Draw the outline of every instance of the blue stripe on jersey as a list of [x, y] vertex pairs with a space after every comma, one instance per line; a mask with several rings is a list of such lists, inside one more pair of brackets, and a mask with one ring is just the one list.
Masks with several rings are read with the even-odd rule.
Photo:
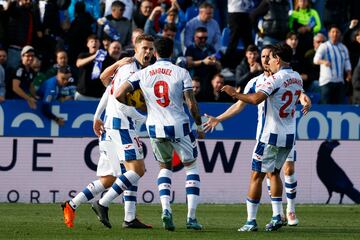
[[164, 132], [166, 137], [171, 138], [175, 138], [175, 130], [174, 126], [164, 126]]
[[277, 202], [281, 202], [282, 201], [282, 197], [271, 197], [271, 201]]
[[88, 188], [86, 188], [82, 191], [86, 197], [88, 201], [94, 198], [93, 194], [92, 194]]
[[106, 138], [106, 132], [105, 131], [101, 134], [100, 141], [104, 141]]
[[295, 149], [294, 152], [293, 161], [296, 161], [297, 159], [297, 153]]
[[198, 157], [198, 151], [196, 145], [193, 149], [193, 157], [194, 159]]
[[125, 184], [126, 188], [128, 188], [132, 186], [131, 182], [129, 181], [125, 175], [122, 175], [118, 178]]
[[121, 127], [121, 119], [116, 117], [113, 117], [112, 121], [113, 129], [120, 129]]
[[129, 201], [136, 202], [137, 200], [136, 196], [124, 196], [124, 201]]
[[131, 84], [134, 90], [140, 89], [140, 80], [136, 80], [136, 81], [131, 82]]
[[126, 190], [136, 192], [138, 189], [138, 187], [136, 186], [132, 186], [130, 187]]
[[132, 140], [130, 136], [129, 131], [128, 129], [119, 129], [119, 132], [121, 139], [122, 144], [131, 144], [132, 142]]
[[191, 175], [187, 175], [186, 179], [187, 180], [185, 181], [192, 180], [200, 181], [200, 178], [198, 174], [189, 174]]
[[258, 139], [259, 140], [260, 140], [263, 132], [266, 118], [267, 110], [267, 100], [265, 100], [264, 103], [264, 107], [262, 115], [262, 120], [260, 133]]
[[297, 182], [291, 183], [289, 183], [285, 182], [285, 188], [293, 188], [297, 187]]
[[261, 156], [263, 156], [264, 149], [265, 147], [265, 143], [259, 142], [258, 143], [256, 147], [255, 152], [255, 153]]
[[278, 134], [270, 133], [269, 139], [268, 143], [271, 145], [272, 145], [276, 146], [277, 142]]
[[252, 170], [256, 172], [261, 172], [262, 165], [262, 161], [261, 161], [254, 159], [252, 161]]
[[132, 118], [128, 117], [127, 118], [129, 122], [129, 129], [135, 130], [134, 126], [134, 122], [133, 122]]
[[256, 82], [255, 80], [252, 86], [249, 90], [247, 94], [253, 93], [257, 92], [255, 90], [256, 86]]
[[258, 200], [247, 198], [247, 201], [254, 204], [259, 204], [260, 200], [259, 198]]
[[287, 134], [286, 137], [286, 147], [289, 148], [293, 147], [294, 141], [294, 134]]
[[163, 190], [159, 190], [159, 195], [162, 196], [170, 196], [170, 190], [168, 189], [161, 189]]
[[130, 160], [135, 160], [137, 159], [136, 154], [136, 153], [135, 149], [129, 149], [131, 150], [127, 150], [123, 151], [125, 152], [125, 161]]
[[149, 125], [148, 127], [149, 137], [152, 138], [156, 138], [156, 136], [155, 125]]
[[193, 132], [190, 132], [189, 135], [191, 141], [193, 144], [196, 140], [194, 135]]
[[187, 136], [190, 132], [190, 127], [188, 123], [184, 123], [183, 126], [183, 132], [184, 136]]
[[274, 89], [274, 91], [269, 95], [273, 95], [276, 94], [279, 90], [281, 88], [278, 88]]
[[157, 185], [163, 184], [164, 183], [171, 184], [171, 179], [167, 177], [161, 177], [157, 179]]
[[[331, 56], [328, 42], [326, 45], [327, 59], [330, 63], [332, 66], [331, 60]], [[332, 76], [332, 71], [333, 69], [331, 66], [331, 74]]]
[[336, 76], [339, 77], [339, 71], [340, 73], [339, 69], [337, 57], [337, 53], [334, 45], [331, 45], [335, 60], [335, 66], [336, 72]]
[[121, 175], [122, 174], [123, 174], [127, 171], [125, 165], [124, 164], [120, 164]]
[[192, 195], [190, 194], [195, 195], [199, 195], [200, 193], [200, 189], [197, 187], [187, 187], [186, 190], [186, 194], [188, 195]]

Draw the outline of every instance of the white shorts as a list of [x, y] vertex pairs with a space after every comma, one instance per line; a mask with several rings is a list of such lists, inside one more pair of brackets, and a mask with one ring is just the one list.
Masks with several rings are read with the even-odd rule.
[[296, 160], [296, 154], [297, 154], [296, 150], [295, 145], [294, 145], [289, 154], [287, 158], [286, 157], [286, 162], [295, 162]]
[[155, 156], [156, 160], [163, 163], [171, 162], [173, 155], [173, 151], [176, 151], [182, 163], [192, 162], [192, 161], [196, 160], [198, 154], [197, 150], [196, 141], [194, 136], [191, 132], [190, 134], [182, 138], [173, 139], [159, 138], [150, 138], [151, 145]]
[[293, 148], [280, 147], [260, 142], [258, 142], [254, 148], [252, 164], [252, 170], [258, 172], [266, 173], [275, 171], [275, 169], [280, 170], [288, 157], [292, 149]]
[[121, 164], [125, 161], [143, 159], [143, 149], [141, 143], [136, 135], [135, 130], [119, 129], [106, 129], [105, 134], [99, 140], [99, 146], [100, 156], [97, 168], [97, 176], [106, 176], [111, 175], [116, 177], [121, 175], [125, 171], [121, 169]]

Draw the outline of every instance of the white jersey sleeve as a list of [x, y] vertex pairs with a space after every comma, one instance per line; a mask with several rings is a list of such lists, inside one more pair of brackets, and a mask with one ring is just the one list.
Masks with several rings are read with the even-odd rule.
[[101, 98], [94, 115], [94, 120], [96, 119], [100, 119], [102, 114], [106, 108], [107, 103], [108, 99], [109, 92], [111, 88], [111, 85], [109, 85], [106, 89]]

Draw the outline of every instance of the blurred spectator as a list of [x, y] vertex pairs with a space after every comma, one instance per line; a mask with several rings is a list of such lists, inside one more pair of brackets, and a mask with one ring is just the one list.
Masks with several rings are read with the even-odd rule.
[[348, 35], [351, 35], [351, 39], [349, 44], [348, 44], [350, 55], [350, 60], [352, 64], [352, 66], [355, 66], [353, 71], [352, 80], [352, 85], [353, 89], [352, 91], [353, 99], [352, 99], [354, 104], [360, 104], [360, 28], [354, 28], [353, 27], [354, 31], [349, 31]]
[[[227, 6], [228, 10], [228, 23], [230, 30], [230, 34], [229, 43], [226, 50], [224, 66], [232, 68], [231, 64], [233, 59], [238, 59], [238, 57], [233, 55], [237, 54], [237, 49], [238, 43], [240, 39], [243, 41], [245, 49], [246, 49], [248, 45], [253, 44], [252, 31], [252, 25], [249, 13], [255, 6], [255, 1], [251, 0], [228, 0]], [[238, 24], [240, 23], [247, 23], [245, 24]]]
[[93, 33], [91, 26], [95, 21], [89, 13], [85, 11], [85, 6], [84, 2], [77, 2], [75, 5], [75, 19], [71, 23], [68, 33], [69, 49], [68, 48], [69, 60], [69, 65], [75, 65], [76, 60], [79, 54], [79, 53], [87, 51], [86, 42], [87, 44], [87, 37]]
[[143, 0], [137, 10], [134, 12], [133, 17], [134, 23], [137, 29], [138, 28], [144, 29], [145, 24], [149, 16], [151, 15], [153, 7], [153, 3], [149, 0]]
[[188, 22], [185, 27], [184, 37], [184, 41], [185, 47], [189, 47], [193, 42], [194, 36], [196, 31], [199, 27], [203, 27], [207, 29], [207, 35], [208, 35], [206, 43], [214, 48], [216, 52], [220, 49], [221, 41], [221, 34], [219, 26], [217, 22], [213, 18], [213, 14], [214, 10], [212, 5], [206, 2], [205, 2], [200, 5], [199, 10], [199, 15], [195, 17]]
[[70, 21], [71, 23], [76, 17], [76, 4], [80, 2], [81, 2], [86, 6], [85, 11], [89, 13], [92, 17], [92, 18], [96, 20], [96, 19], [100, 18], [100, 1], [98, 0], [71, 0], [71, 3], [68, 9], [68, 10]]
[[40, 29], [40, 16], [39, 9], [34, 1], [33, 4], [32, 0], [20, 0], [16, 1], [12, 1], [10, 2], [7, 10], [9, 18], [7, 27], [8, 51], [8, 58], [7, 62], [8, 66], [12, 68], [16, 68], [21, 60], [21, 56], [20, 52], [25, 45], [32, 45], [37, 41], [34, 41], [36, 37], [42, 37], [42, 33]]
[[12, 89], [12, 77], [14, 70], [7, 65], [7, 53], [5, 49], [0, 47], [0, 65], [3, 67], [5, 76], [5, 83], [6, 91], [5, 99], [12, 99], [14, 95], [14, 93]]
[[196, 77], [196, 76], [192, 78], [192, 88], [194, 93], [195, 99], [196, 97], [197, 102], [202, 102], [204, 100], [203, 97], [202, 98], [200, 91], [201, 93], [201, 85], [199, 77]]
[[223, 76], [220, 74], [216, 74], [211, 81], [212, 90], [206, 95], [206, 100], [204, 101], [211, 102], [234, 102], [234, 101], [229, 95], [224, 92], [221, 91], [221, 90], [224, 85], [224, 76]]
[[313, 60], [315, 55], [316, 51], [320, 45], [322, 43], [326, 41], [326, 37], [321, 33], [317, 33], [313, 38], [313, 48], [309, 50], [305, 53], [304, 60], [304, 71], [307, 76], [307, 80], [303, 79], [303, 87], [306, 92], [310, 91], [311, 92], [317, 92], [318, 90], [318, 84], [320, 68], [319, 65], [314, 64]]
[[134, 50], [135, 42], [136, 38], [140, 35], [144, 33], [144, 30], [139, 28], [134, 28], [132, 32], [131, 43], [130, 45], [124, 47], [124, 48], [120, 55], [119, 59], [121, 59], [125, 57], [130, 57], [134, 56], [135, 52]]
[[355, 24], [357, 25], [350, 25], [346, 32], [344, 34], [343, 43], [345, 44], [349, 51], [351, 66], [356, 66], [358, 62], [360, 54], [360, 45], [358, 40], [357, 40], [360, 33], [359, 34], [360, 28], [360, 23]]
[[132, 31], [132, 27], [131, 23], [127, 18], [123, 17], [123, 15], [125, 8], [125, 4], [120, 1], [114, 1], [111, 6], [111, 14], [98, 20], [99, 27], [98, 30], [98, 35], [100, 39], [103, 39], [103, 36], [106, 35], [113, 41], [119, 41], [122, 45], [126, 46], [126, 45], [130, 44]]
[[101, 44], [102, 46], [100, 47], [106, 51], [108, 51], [110, 45], [112, 41], [112, 39], [106, 35], [105, 34], [102, 38]]
[[62, 102], [68, 100], [72, 100], [73, 98], [72, 92], [64, 88], [67, 86], [68, 82], [71, 77], [71, 73], [68, 67], [64, 67], [58, 68], [56, 76], [50, 78], [43, 82], [38, 92], [42, 102], [42, 107], [41, 109], [43, 114], [48, 118], [55, 121], [60, 126], [64, 125], [65, 119], [57, 116], [53, 114], [51, 108], [54, 101], [58, 101]]
[[163, 33], [161, 33], [156, 34], [156, 32], [151, 30], [153, 29], [148, 25], [151, 21], [148, 20], [145, 26], [145, 33], [148, 34], [152, 35], [154, 38], [165, 37], [172, 39], [174, 42], [174, 47], [172, 57], [171, 57], [174, 63], [178, 57], [183, 55], [181, 44], [180, 42], [175, 39], [175, 38], [177, 31], [176, 25], [173, 23], [171, 23], [165, 24], [164, 28], [162, 32]]
[[185, 15], [183, 11], [182, 10], [177, 8], [177, 4], [173, 4], [173, 6], [166, 12], [165, 12], [160, 16], [159, 21], [159, 26], [162, 30], [167, 23], [175, 24], [177, 29], [177, 33], [175, 39], [179, 41], [181, 40], [181, 34], [184, 28], [186, 23], [185, 19]]
[[0, 102], [1, 104], [4, 100], [5, 101], [6, 88], [5, 81], [5, 71], [2, 65], [0, 63]]
[[340, 31], [344, 32], [349, 22], [353, 24], [358, 22], [360, 18], [360, 0], [323, 0], [325, 1], [323, 21], [325, 28], [329, 31], [329, 26], [333, 25], [337, 25], [339, 27]]
[[285, 41], [287, 45], [291, 47], [292, 51], [292, 55], [290, 63], [290, 67], [291, 66], [293, 70], [297, 71], [301, 76], [304, 82], [308, 80], [308, 76], [305, 74], [304, 73], [304, 65], [303, 63], [304, 53], [301, 53], [298, 49], [298, 45], [299, 41], [298, 36], [295, 32], [290, 32], [286, 35], [286, 39]]
[[[121, 2], [125, 4], [125, 9], [123, 15], [123, 17], [127, 18], [127, 20], [131, 21], [134, 9], [134, 5], [133, 0], [121, 0]], [[107, 16], [111, 14], [111, 6], [114, 1], [118, 1], [116, 0], [105, 0], [105, 7], [104, 16]]]
[[330, 28], [328, 33], [329, 39], [327, 42], [321, 44], [317, 50], [314, 59], [314, 63], [320, 66], [320, 75], [319, 79], [320, 93], [321, 98], [319, 103], [328, 104], [341, 104], [344, 102], [345, 92], [344, 76], [344, 72], [346, 72], [345, 80], [349, 82], [351, 79], [351, 66], [349, 58], [348, 50], [345, 45], [341, 43], [341, 32], [338, 26], [333, 25]]
[[188, 67], [191, 71], [193, 76], [196, 76], [200, 78], [201, 86], [201, 94], [205, 96], [205, 95], [211, 91], [211, 86], [210, 82], [214, 75], [220, 71], [221, 67], [220, 63], [214, 56], [216, 52], [214, 48], [206, 42], [208, 35], [207, 29], [204, 27], [200, 27], [196, 29], [194, 37], [194, 44], [190, 45], [186, 50], [185, 55], [187, 58]]
[[289, 26], [291, 31], [296, 32], [299, 40], [299, 43], [297, 49], [302, 54], [308, 50], [312, 48], [312, 42], [314, 34], [318, 33], [321, 29], [321, 21], [319, 16], [316, 10], [310, 7], [310, 0], [295, 0], [295, 10], [291, 14], [289, 18]]
[[36, 92], [39, 88], [42, 82], [46, 80], [47, 78], [45, 73], [41, 71], [41, 68], [42, 62], [39, 58], [35, 56], [31, 65], [31, 68], [34, 72], [34, 76], [33, 85]]
[[80, 54], [76, 62], [76, 65], [79, 69], [79, 76], [78, 81], [77, 90], [75, 94], [75, 100], [99, 100], [101, 97], [105, 89], [99, 77], [101, 72], [103, 62], [107, 54], [105, 50], [100, 50], [100, 42], [96, 35], [90, 35], [87, 40], [88, 52], [84, 52]]
[[236, 68], [236, 86], [242, 93], [247, 83], [253, 78], [257, 76], [263, 72], [261, 65], [258, 61], [259, 59], [259, 55], [258, 48], [254, 45], [250, 44], [247, 48], [245, 53], [245, 57], [241, 62]]
[[122, 49], [122, 46], [120, 42], [118, 41], [113, 41], [110, 45], [108, 51], [108, 53], [105, 58], [102, 65], [102, 70], [101, 72], [105, 69], [110, 66], [118, 60], [119, 60]]
[[2, 2], [5, 5], [0, 4], [0, 47], [5, 47], [5, 45], [7, 42], [6, 30], [6, 26], [8, 21], [8, 18], [7, 11], [4, 10], [7, 9], [8, 5], [8, 2], [4, 2], [6, 1]]
[[284, 40], [286, 35], [289, 31], [289, 25], [288, 27], [289, 20], [288, 13], [290, 9], [289, 0], [263, 0], [258, 7], [250, 13], [252, 19], [256, 19], [261, 16], [263, 18], [259, 23], [260, 36], [262, 37], [262, 45], [275, 44]]
[[37, 98], [33, 84], [33, 79], [34, 81], [35, 74], [31, 67], [35, 55], [34, 52], [34, 47], [27, 45], [22, 49], [21, 54], [21, 63], [17, 69], [16, 69], [15, 73], [12, 78], [12, 89], [14, 93], [14, 97], [19, 99], [23, 98], [27, 101], [30, 108], [32, 109], [36, 109], [36, 100]]
[[144, 31], [146, 34], [150, 34], [154, 37], [156, 37], [157, 34], [161, 32], [161, 29], [156, 29], [155, 22], [156, 20], [157, 22], [159, 18], [162, 13], [163, 10], [161, 6], [156, 6], [152, 11], [149, 17], [148, 17], [144, 26]]

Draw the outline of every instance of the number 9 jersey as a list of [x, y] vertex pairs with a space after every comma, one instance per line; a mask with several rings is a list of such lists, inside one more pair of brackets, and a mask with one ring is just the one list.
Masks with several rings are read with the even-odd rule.
[[135, 73], [129, 78], [128, 82], [132, 85], [134, 90], [140, 88], [143, 92], [148, 112], [146, 124], [149, 136], [152, 138], [170, 138], [168, 139], [180, 138], [186, 136], [190, 133], [190, 124], [188, 115], [185, 113], [183, 104], [184, 100], [183, 96], [185, 91], [192, 91], [192, 83], [190, 75], [186, 69], [179, 67], [164, 59], [161, 59], [152, 65]]
[[251, 93], [261, 91], [269, 97], [258, 106], [258, 115], [257, 138], [258, 141], [280, 147], [285, 147], [290, 148], [294, 145], [296, 129], [296, 116], [295, 118], [296, 105], [303, 89], [303, 83], [299, 74], [290, 68], [283, 68], [273, 75], [266, 78], [265, 79], [263, 74], [251, 80], [245, 88], [245, 93]]

